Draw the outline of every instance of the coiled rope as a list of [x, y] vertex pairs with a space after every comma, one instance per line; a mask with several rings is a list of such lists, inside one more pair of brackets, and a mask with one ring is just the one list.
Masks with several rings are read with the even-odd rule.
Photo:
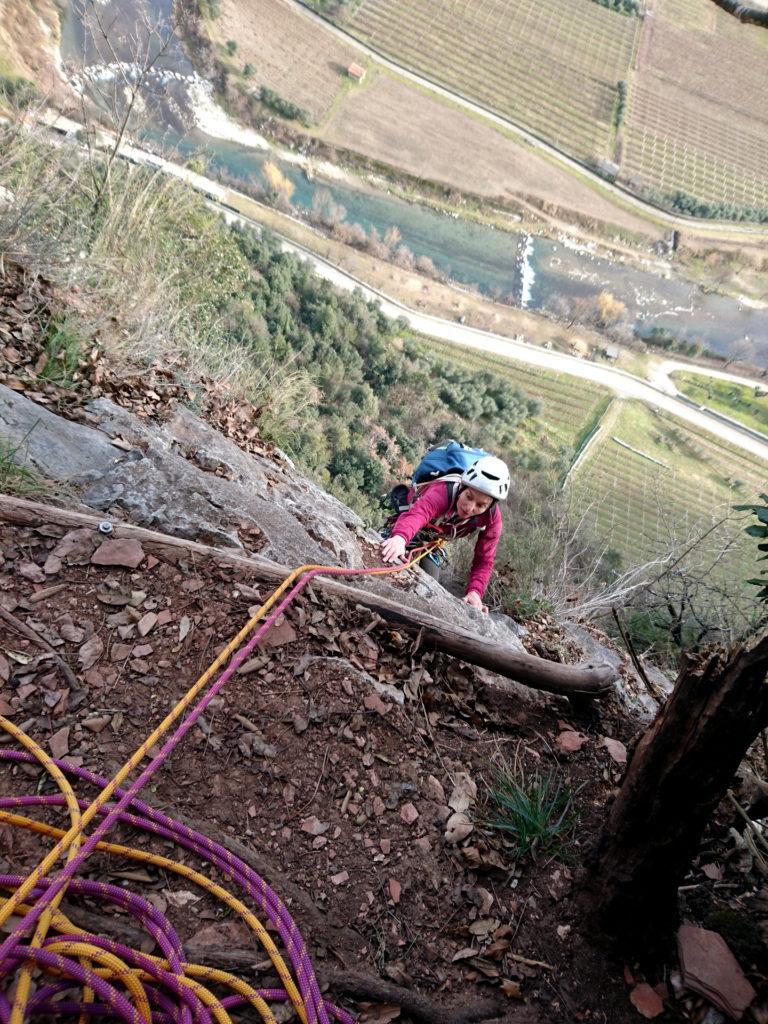
[[[58, 786], [59, 795], [0, 798], [0, 822], [56, 839], [50, 851], [26, 877], [0, 874], [0, 887], [10, 894], [0, 901], [0, 926], [11, 933], [0, 943], [0, 979], [18, 975], [12, 998], [0, 992], [0, 1024], [20, 1024], [35, 1014], [76, 1013], [80, 1024], [95, 1016], [114, 1015], [131, 1024], [231, 1024], [230, 1008], [250, 1003], [266, 1024], [277, 1024], [269, 1003], [289, 1001], [302, 1024], [355, 1023], [352, 1015], [323, 998], [304, 940], [284, 903], [254, 870], [221, 844], [142, 802], [137, 796], [282, 613], [316, 575], [381, 575], [406, 570], [444, 542], [440, 540], [417, 550], [406, 564], [365, 569], [304, 565], [291, 572], [110, 780], [52, 758], [32, 739], [0, 715], [0, 727], [25, 749], [0, 751], [0, 761], [38, 763]], [[283, 987], [258, 990], [226, 971], [186, 962], [181, 941], [170, 921], [150, 902], [119, 887], [74, 877], [95, 850], [118, 854], [180, 875], [225, 904], [243, 920], [266, 950]], [[157, 943], [163, 957], [157, 957], [79, 929], [57, 909], [67, 892], [95, 897], [129, 912]], [[157, 854], [104, 841], [108, 831], [119, 822], [147, 831], [184, 847], [213, 865], [255, 903], [278, 933], [291, 965], [290, 969], [264, 924], [241, 899], [190, 867]], [[66, 806], [71, 824], [66, 831], [11, 812], [9, 808]], [[69, 781], [68, 774], [100, 789], [91, 802], [78, 800]], [[132, 783], [121, 788], [147, 754], [176, 725], [175, 729]], [[34, 970], [65, 979], [31, 990]], [[207, 985], [212, 984], [231, 991], [220, 999]], [[210, 688], [205, 689], [217, 671], [229, 662]], [[47, 877], [63, 856], [64, 863], [57, 873]], [[21, 918], [13, 928], [9, 924], [12, 914]], [[89, 835], [85, 829], [97, 818], [97, 824]]]

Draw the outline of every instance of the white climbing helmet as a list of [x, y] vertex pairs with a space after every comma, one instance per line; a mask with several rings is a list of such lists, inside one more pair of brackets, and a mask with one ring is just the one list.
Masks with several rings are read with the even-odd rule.
[[491, 496], [495, 500], [505, 500], [508, 494], [510, 485], [510, 475], [506, 464], [499, 458], [489, 455], [483, 455], [474, 464], [464, 471], [461, 478], [462, 485], [471, 487], [480, 492]]

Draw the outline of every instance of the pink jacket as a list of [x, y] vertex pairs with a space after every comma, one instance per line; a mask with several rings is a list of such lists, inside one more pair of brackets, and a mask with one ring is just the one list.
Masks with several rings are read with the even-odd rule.
[[419, 530], [429, 525], [439, 525], [446, 533], [449, 539], [467, 536], [477, 530], [481, 531], [476, 542], [473, 560], [465, 592], [475, 591], [482, 597], [489, 581], [502, 528], [501, 512], [497, 503], [488, 511], [468, 520], [455, 519], [455, 508], [451, 500], [452, 486], [440, 480], [423, 488], [410, 510], [400, 514], [391, 532], [404, 538], [408, 544]]

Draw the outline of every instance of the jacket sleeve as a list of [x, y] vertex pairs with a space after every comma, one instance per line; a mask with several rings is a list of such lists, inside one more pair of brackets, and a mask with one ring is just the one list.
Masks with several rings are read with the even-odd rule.
[[449, 506], [449, 497], [448, 488], [443, 484], [438, 483], [425, 489], [409, 510], [401, 514], [396, 521], [390, 534], [401, 536], [408, 543], [419, 530], [446, 512]]
[[501, 510], [497, 504], [492, 520], [479, 535], [475, 547], [474, 555], [465, 593], [475, 591], [482, 597], [488, 584], [494, 564], [496, 550], [502, 530], [502, 521]]

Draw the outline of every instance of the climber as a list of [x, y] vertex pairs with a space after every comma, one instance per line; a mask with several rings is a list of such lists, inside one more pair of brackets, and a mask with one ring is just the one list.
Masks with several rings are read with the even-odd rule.
[[[425, 541], [419, 535], [421, 531], [430, 531], [430, 535], [453, 539], [479, 532], [463, 600], [476, 609], [487, 612], [482, 599], [492, 571], [496, 549], [502, 528], [499, 502], [506, 499], [510, 484], [509, 472], [505, 463], [494, 456], [484, 454], [460, 474], [447, 474], [440, 478], [417, 483], [409, 490], [403, 485], [395, 489], [404, 501], [403, 509], [388, 529], [388, 534], [382, 544], [382, 557], [385, 562], [401, 561], [407, 549]], [[441, 564], [428, 556], [419, 563], [430, 576], [439, 580]]]

